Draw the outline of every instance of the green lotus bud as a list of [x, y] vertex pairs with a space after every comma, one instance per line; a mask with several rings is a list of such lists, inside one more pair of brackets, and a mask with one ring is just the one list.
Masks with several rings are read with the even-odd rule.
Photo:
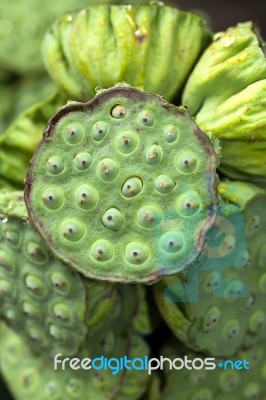
[[93, 329], [98, 327], [115, 306], [116, 298], [116, 290], [111, 284], [97, 283], [83, 280], [80, 276], [52, 256], [41, 238], [31, 225], [28, 219], [22, 192], [1, 192], [0, 197], [0, 318], [4, 319], [11, 327], [19, 333], [34, 352], [41, 353], [51, 356], [59, 352], [65, 355], [74, 355], [87, 336], [91, 335]]
[[221, 170], [224, 175], [237, 180], [241, 179], [266, 184], [266, 169], [264, 160], [266, 156], [265, 134], [266, 126], [265, 98], [266, 94], [266, 62], [263, 42], [256, 30], [251, 22], [247, 22], [228, 29], [227, 31], [216, 34], [213, 41], [203, 54], [189, 78], [183, 93], [183, 103], [187, 106], [190, 113], [196, 117], [196, 121], [202, 130], [210, 133], [215, 137], [219, 139], [222, 149]]
[[[126, 85], [120, 85], [99, 93], [91, 102], [70, 104], [62, 109], [50, 121], [44, 133], [44, 137], [33, 159], [28, 173], [26, 187], [26, 202], [31, 219], [56, 256], [88, 277], [115, 282], [152, 282], [161, 276], [183, 271], [198, 259], [204, 244], [204, 234], [213, 224], [217, 208], [216, 186], [217, 182], [216, 172], [217, 156], [208, 137], [201, 132], [183, 109], [170, 105], [161, 97], [140, 91]], [[175, 141], [168, 141], [165, 136], [165, 127], [170, 125], [178, 131]], [[95, 135], [94, 127], [99, 119], [101, 128], [107, 127], [105, 135], [99, 140]], [[133, 151], [121, 150], [121, 137], [135, 145]], [[77, 157], [86, 161], [85, 153], [89, 156], [85, 169], [77, 168]], [[147, 163], [147, 153], [149, 158], [160, 156], [156, 163]], [[200, 230], [194, 229], [202, 222]], [[59, 173], [54, 173], [53, 164]]]
[[216, 356], [227, 357], [234, 355], [243, 347], [248, 348], [266, 339], [265, 331], [266, 317], [264, 309], [266, 278], [265, 272], [266, 264], [265, 249], [266, 227], [266, 219], [264, 208], [266, 197], [266, 193], [253, 185], [241, 182], [223, 181], [218, 188], [223, 200], [220, 215], [216, 221], [218, 231], [211, 231], [210, 238], [205, 248], [206, 257], [198, 271], [190, 271], [182, 276], [165, 278], [159, 283], [155, 284], [155, 291], [157, 303], [163, 317], [176, 336], [192, 349]]
[[[160, 354], [171, 360], [180, 359], [185, 360], [186, 356], [188, 368], [185, 367], [179, 370], [169, 369], [169, 363], [165, 361], [163, 373], [163, 383], [158, 395], [158, 387], [155, 393], [159, 399], [172, 400], [177, 398], [181, 400], [222, 400], [226, 398], [234, 400], [241, 400], [264, 399], [266, 394], [265, 385], [265, 341], [253, 347], [249, 350], [240, 352], [228, 360], [225, 358], [217, 358], [214, 360], [209, 360], [201, 354], [189, 352], [184, 353], [184, 350], [180, 350], [178, 342], [172, 341], [167, 347], [165, 346], [160, 350]], [[152, 394], [156, 388], [156, 380], [153, 383], [153, 389], [148, 397], [148, 400], [153, 400]], [[178, 361], [175, 365], [179, 366], [182, 361]]]
[[170, 100], [179, 92], [192, 68], [201, 53], [211, 39], [211, 35], [203, 20], [199, 15], [182, 11], [154, 2], [149, 5], [141, 6], [128, 5], [122, 6], [92, 6], [75, 13], [69, 13], [55, 22], [45, 36], [43, 47], [43, 55], [46, 68], [57, 85], [69, 94], [73, 98], [87, 100], [93, 96], [95, 88], [100, 86], [106, 88], [113, 86], [117, 82], [124, 81], [133, 86], [142, 86], [145, 90], [163, 95], [166, 99]]

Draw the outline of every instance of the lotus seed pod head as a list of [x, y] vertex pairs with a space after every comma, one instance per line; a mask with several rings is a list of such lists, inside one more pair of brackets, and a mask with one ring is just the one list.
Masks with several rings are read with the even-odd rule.
[[[216, 358], [214, 362], [210, 361], [210, 368], [214, 368], [211, 374], [204, 366], [206, 359], [206, 355], [203, 356], [198, 353], [191, 352], [187, 349], [181, 349], [179, 343], [173, 340], [168, 341], [168, 346], [163, 346], [159, 353], [172, 360], [177, 360], [175, 364], [178, 371], [174, 369], [170, 370], [168, 364], [163, 371], [163, 378], [164, 383], [161, 387], [158, 398], [169, 400], [176, 398], [176, 393], [182, 392], [182, 400], [199, 400], [203, 399], [209, 400], [216, 399], [221, 400], [227, 397], [236, 400], [258, 398], [265, 399], [266, 393], [264, 382], [265, 376], [265, 341], [257, 345], [246, 351], [242, 350], [228, 360], [221, 358]], [[192, 369], [182, 368], [185, 358], [190, 368]], [[251, 365], [254, 365], [256, 372], [250, 375]], [[153, 390], [157, 389], [155, 381]], [[147, 399], [154, 400], [151, 396]], [[242, 378], [244, 373], [245, 379]]]
[[[55, 22], [46, 34], [43, 43], [43, 58], [47, 70], [56, 84], [73, 98], [85, 101], [93, 96], [96, 87], [107, 88], [112, 86], [117, 82], [127, 81], [131, 86], [142, 86], [147, 91], [159, 94], [170, 100], [179, 93], [187, 77], [202, 51], [211, 40], [211, 33], [203, 18], [196, 14], [182, 11], [159, 2], [141, 5], [133, 1], [131, 5], [97, 5], [88, 7], [77, 12], [69, 13]], [[115, 108], [113, 112], [119, 114], [119, 108]], [[98, 119], [97, 126], [102, 122]], [[150, 123], [149, 117], [146, 123]]]
[[206, 233], [213, 224], [218, 210], [217, 181], [216, 168], [218, 164], [218, 157], [208, 136], [201, 132], [185, 110], [169, 104], [162, 97], [132, 88], [123, 82], [108, 90], [100, 90], [94, 99], [87, 103], [71, 103], [60, 109], [47, 125], [43, 139], [33, 157], [27, 178], [25, 197], [30, 218], [54, 254], [87, 277], [115, 282], [154, 282], [162, 276], [177, 273], [197, 264], [202, 252]]
[[154, 284], [156, 301], [162, 316], [174, 334], [178, 338], [190, 348], [196, 351], [203, 351], [213, 356], [230, 357], [239, 352], [242, 347], [248, 349], [265, 339], [266, 314], [263, 306], [265, 293], [266, 281], [265, 267], [266, 263], [266, 249], [265, 245], [266, 231], [266, 221], [264, 209], [266, 198], [265, 192], [248, 183], [224, 181], [218, 187], [222, 197], [221, 213], [216, 220], [216, 225], [205, 248], [206, 257], [197, 271], [192, 269], [180, 276], [163, 278], [161, 282]]

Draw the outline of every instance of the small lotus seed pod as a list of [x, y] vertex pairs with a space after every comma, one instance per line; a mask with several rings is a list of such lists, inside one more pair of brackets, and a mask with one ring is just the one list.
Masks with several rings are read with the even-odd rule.
[[[227, 359], [223, 357], [213, 359], [208, 366], [204, 365], [206, 361], [206, 354], [202, 355], [198, 353], [190, 352], [187, 348], [182, 349], [177, 341], [168, 337], [167, 342], [160, 350], [160, 354], [164, 354], [165, 359], [178, 360], [184, 360], [187, 366], [177, 371], [173, 368], [170, 369], [168, 362], [164, 367], [161, 378], [164, 384], [159, 385], [156, 392], [157, 398], [151, 390], [146, 400], [155, 400], [159, 399], [170, 400], [177, 398], [181, 400], [222, 400], [226, 398], [236, 400], [265, 399], [266, 394], [265, 381], [265, 341], [257, 345], [246, 351], [241, 350], [239, 353]], [[198, 367], [202, 366], [198, 371]]]
[[[264, 101], [266, 93], [266, 61], [263, 41], [253, 23], [246, 22], [230, 28], [224, 32], [220, 32], [215, 35], [214, 40], [205, 51], [191, 74], [184, 89], [182, 103], [187, 106], [190, 113], [195, 116], [196, 121], [202, 130], [209, 133], [220, 140], [222, 156], [220, 170], [226, 176], [232, 179], [250, 181], [266, 186], [266, 166], [264, 162], [266, 156], [265, 111]], [[224, 81], [229, 83], [225, 88]]]
[[[116, 289], [110, 284], [97, 283], [84, 280], [76, 273], [56, 259], [52, 255], [41, 238], [30, 223], [23, 198], [23, 192], [2, 192], [0, 196], [0, 232], [5, 232], [0, 238], [0, 317], [19, 334], [34, 353], [43, 354], [48, 357], [58, 353], [69, 355], [75, 354], [86, 337], [90, 337], [93, 330], [99, 327], [115, 305], [116, 299]], [[62, 228], [70, 238], [67, 242], [74, 243], [79, 237], [81, 228], [76, 219], [72, 218], [63, 220]], [[15, 245], [5, 238], [8, 232], [12, 242], [16, 235], [10, 233], [19, 233], [19, 240]]]
[[[46, 34], [43, 45], [43, 53], [45, 65], [54, 82], [74, 99], [83, 100], [93, 97], [95, 87], [110, 87], [117, 82], [126, 82], [133, 86], [143, 87], [148, 91], [159, 94], [170, 100], [179, 92], [200, 54], [211, 40], [210, 32], [203, 19], [199, 15], [186, 12], [154, 2], [149, 5], [143, 5], [137, 6], [135, 0], [131, 6], [113, 5], [109, 6], [99, 5], [88, 7], [80, 11], [71, 13], [57, 20]], [[118, 99], [112, 105], [110, 114], [113, 119], [123, 119], [128, 117], [127, 107]], [[149, 126], [153, 121], [152, 110], [148, 107], [139, 114], [140, 121]], [[154, 57], [146, 57], [151, 51]], [[179, 65], [178, 72], [176, 75], [176, 65]]]
[[154, 284], [155, 297], [162, 316], [176, 337], [191, 349], [215, 356], [226, 357], [231, 357], [243, 348], [248, 349], [266, 339], [265, 325], [266, 321], [265, 304], [266, 282], [266, 276], [264, 259], [266, 231], [266, 215], [264, 211], [265, 207], [266, 195], [264, 191], [251, 184], [236, 181], [232, 182], [227, 180], [220, 183], [219, 190], [222, 198], [221, 213], [212, 229], [205, 248], [205, 256], [199, 269], [192, 268], [180, 277], [164, 277], [161, 282]]
[[[44, 133], [44, 137], [33, 158], [28, 172], [25, 194], [28, 212], [33, 223], [55, 256], [87, 277], [114, 282], [154, 282], [164, 275], [172, 275], [188, 269], [193, 265], [199, 266], [208, 231], [214, 223], [219, 206], [216, 169], [218, 162], [218, 156], [209, 137], [201, 132], [183, 108], [178, 108], [168, 103], [160, 96], [135, 89], [126, 84], [117, 84], [114, 88], [98, 91], [96, 97], [87, 103], [74, 102], [65, 106], [50, 120]], [[47, 160], [58, 152], [58, 147], [65, 167], [60, 174], [51, 174], [47, 169]]]

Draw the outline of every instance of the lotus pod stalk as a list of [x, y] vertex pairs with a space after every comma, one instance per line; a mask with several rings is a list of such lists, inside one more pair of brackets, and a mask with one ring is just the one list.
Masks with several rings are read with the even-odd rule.
[[31, 224], [28, 218], [22, 192], [1, 192], [0, 197], [0, 318], [21, 335], [27, 344], [36, 353], [44, 353], [47, 357], [60, 352], [66, 355], [73, 355], [83, 343], [98, 327], [110, 312], [115, 308], [118, 301], [116, 288], [110, 284], [93, 282], [84, 279], [77, 273], [53, 257], [43, 241]]
[[[185, 368], [178, 370], [173, 369], [169, 370], [169, 365], [166, 361], [163, 373], [163, 383], [159, 386], [155, 380], [152, 383], [148, 400], [157, 400], [161, 399], [168, 400], [206, 400], [224, 400], [225, 398], [231, 400], [264, 400], [266, 397], [265, 374], [266, 342], [264, 341], [248, 350], [243, 350], [228, 361], [226, 358], [216, 358], [214, 362], [215, 366], [215, 370], [207, 370], [205, 362], [208, 362], [202, 354], [194, 353], [187, 350], [186, 355], [182, 349], [181, 352], [178, 341], [170, 341], [170, 343], [162, 348], [159, 353], [172, 360], [177, 359], [184, 360], [185, 356], [192, 362], [187, 365], [191, 368], [192, 364], [197, 367], [193, 369]], [[176, 364], [177, 368], [181, 365], [181, 361], [177, 360]]]
[[159, 2], [154, 2], [149, 5], [138, 6], [130, 5], [108, 6], [104, 5], [92, 6], [73, 13], [69, 13], [55, 22], [48, 31], [43, 41], [43, 59], [48, 72], [56, 84], [67, 93], [72, 99], [86, 101], [94, 96], [95, 87], [110, 88], [117, 82], [124, 81], [133, 86], [141, 86], [147, 91], [160, 94], [170, 101], [179, 93], [199, 56], [210, 41], [212, 36], [203, 18], [196, 14], [182, 11]]
[[213, 41], [202, 55], [190, 76], [183, 92], [182, 104], [188, 105], [188, 111], [195, 116], [196, 121], [201, 129], [219, 139], [222, 149], [222, 156], [220, 169], [223, 174], [231, 179], [248, 181], [260, 183], [266, 187], [266, 110], [266, 70], [265, 45], [253, 23], [246, 22], [216, 34]]
[[265, 330], [266, 323], [265, 290], [266, 276], [265, 272], [266, 260], [266, 249], [265, 245], [266, 231], [266, 221], [265, 210], [266, 193], [253, 185], [241, 182], [234, 182], [226, 181], [221, 183], [219, 191], [223, 198], [221, 215], [217, 219], [217, 230], [212, 232], [212, 240], [206, 248], [206, 258], [199, 270], [195, 272], [189, 272], [180, 277], [166, 278], [155, 285], [157, 303], [163, 317], [176, 336], [191, 349], [211, 355], [224, 357], [236, 354], [243, 348], [250, 348], [254, 345], [266, 339]]
[[205, 239], [205, 233], [213, 224], [218, 206], [216, 169], [218, 158], [211, 141], [196, 125], [184, 109], [171, 105], [159, 96], [147, 93], [123, 84], [110, 89], [99, 92], [94, 99], [86, 103], [74, 102], [62, 108], [49, 122], [29, 168], [26, 181], [25, 196], [29, 216], [49, 247], [56, 256], [87, 277], [114, 282], [153, 282], [162, 276], [177, 273], [198, 262]]
[[[115, 371], [113, 361], [111, 369], [93, 369], [87, 370], [81, 369], [73, 371], [66, 363], [64, 371], [59, 363], [56, 371], [54, 367], [54, 360], [49, 358], [44, 354], [37, 356], [31, 353], [30, 349], [25, 341], [9, 328], [5, 328], [0, 337], [0, 344], [1, 352], [0, 361], [1, 371], [13, 395], [16, 400], [25, 400], [31, 397], [39, 400], [60, 399], [69, 400], [75, 398], [87, 400], [137, 400], [143, 395], [147, 388], [149, 376], [141, 370], [125, 370]], [[118, 290], [120, 297], [119, 308], [114, 309], [109, 315], [101, 328], [96, 329], [94, 333], [75, 355], [78, 359], [106, 357], [110, 359], [127, 357], [131, 359], [149, 354], [149, 348], [142, 338], [134, 333], [132, 322], [136, 307], [136, 300], [134, 287], [130, 286], [124, 287], [120, 286]], [[13, 380], [15, 372], [17, 379]]]

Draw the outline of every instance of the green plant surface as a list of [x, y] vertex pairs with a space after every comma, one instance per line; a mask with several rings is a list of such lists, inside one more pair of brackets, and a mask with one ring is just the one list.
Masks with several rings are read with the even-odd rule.
[[212, 233], [212, 240], [219, 236], [221, 241], [206, 250], [206, 259], [196, 274], [192, 272], [180, 277], [166, 278], [155, 285], [156, 300], [162, 316], [177, 337], [191, 349], [216, 356], [232, 356], [244, 348], [250, 348], [265, 339], [266, 313], [265, 303], [266, 261], [266, 249], [265, 245], [266, 233], [266, 219], [264, 210], [266, 198], [266, 193], [250, 184], [239, 182], [228, 182], [221, 182], [219, 189], [223, 198], [221, 218], [218, 222], [220, 230]]
[[193, 66], [204, 49], [211, 40], [211, 34], [203, 18], [196, 14], [181, 11], [175, 8], [166, 6], [159, 2], [153, 2], [149, 5], [139, 6], [129, 5], [109, 6], [99, 5], [86, 8], [74, 13], [69, 13], [55, 22], [47, 32], [43, 44], [43, 57], [46, 68], [56, 84], [70, 95], [72, 99], [86, 101], [94, 96], [95, 87], [109, 88], [117, 82], [124, 81], [133, 86], [142, 86], [145, 90], [161, 95], [170, 100], [179, 93]]
[[[55, 255], [87, 277], [116, 282], [152, 282], [163, 276], [183, 271], [199, 259], [204, 241], [204, 233], [213, 224], [218, 206], [216, 169], [218, 157], [209, 138], [199, 130], [194, 122], [183, 109], [169, 104], [163, 98], [137, 90], [126, 85], [119, 85], [114, 88], [100, 92], [93, 100], [87, 103], [72, 103], [63, 108], [50, 121], [44, 133], [44, 137], [34, 155], [27, 175], [25, 197], [30, 218]], [[201, 221], [201, 229], [196, 229]]]

